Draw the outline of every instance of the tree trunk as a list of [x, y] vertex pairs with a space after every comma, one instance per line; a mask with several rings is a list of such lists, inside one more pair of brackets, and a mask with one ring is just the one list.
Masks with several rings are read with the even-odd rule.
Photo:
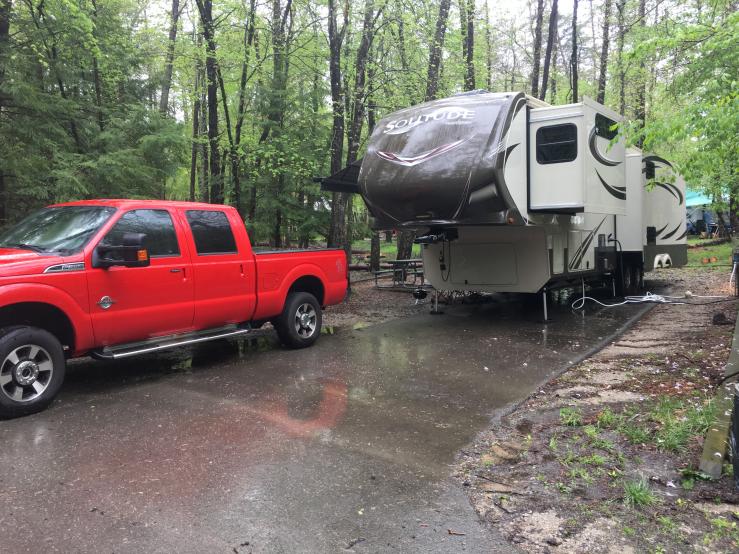
[[[635, 110], [635, 119], [640, 129], [643, 129], [646, 121], [646, 80], [643, 69], [639, 69], [639, 77], [636, 84], [637, 94]], [[645, 0], [639, 0], [638, 11], [638, 15], [639, 19], [638, 24], [642, 31], [640, 38], [644, 39], [644, 33], [646, 14], [646, 9]], [[643, 134], [640, 131], [636, 144], [639, 148], [643, 148]]]
[[200, 91], [201, 87], [200, 80], [200, 75], [201, 71], [199, 61], [196, 66], [195, 74], [194, 89], [195, 99], [193, 105], [192, 137], [191, 152], [190, 179], [190, 192], [189, 197], [190, 201], [195, 201], [196, 197], [196, 184], [197, 162], [199, 147], [198, 141], [200, 132], [200, 122], [199, 118], [201, 109], [200, 100]]
[[164, 72], [162, 83], [159, 110], [162, 115], [167, 115], [169, 106], [169, 96], [171, 87], [173, 71], [173, 65], [175, 52], [176, 38], [178, 27], [178, 22], [180, 14], [179, 4], [179, 0], [172, 0], [171, 17], [171, 24], [169, 33]]
[[415, 238], [415, 233], [412, 231], [404, 231], [398, 232], [397, 241], [397, 259], [401, 260], [410, 259], [412, 254], [413, 242]]
[[625, 116], [625, 70], [623, 61], [623, 57], [625, 33], [624, 13], [626, 0], [618, 0], [616, 6], [618, 14], [617, 19], [618, 32], [617, 47], [617, 62], [619, 86], [619, 113]]
[[488, 0], [485, 0], [484, 8], [485, 18], [485, 30], [486, 52], [486, 63], [487, 73], [486, 86], [487, 90], [492, 90], [493, 60], [493, 54], [492, 35], [490, 27], [489, 7]]
[[385, 233], [385, 243], [390, 244], [388, 243], [392, 243], [393, 235], [393, 234], [392, 230], [386, 230]]
[[538, 97], [539, 91], [539, 79], [542, 37], [542, 32], [544, 5], [544, 0], [537, 0], [537, 7], [533, 51], [533, 65], [531, 81], [531, 91], [533, 97]]
[[579, 95], [578, 86], [578, 54], [579, 50], [577, 38], [578, 37], [577, 28], [577, 18], [578, 0], [574, 0], [573, 5], [572, 34], [572, 50], [570, 64], [571, 62], [571, 76], [572, 102], [574, 103], [578, 102]]
[[209, 176], [210, 202], [219, 204], [224, 202], [224, 190], [220, 160], [219, 143], [218, 145], [219, 133], [218, 126], [219, 122], [218, 111], [218, 90], [219, 86], [216, 54], [215, 31], [212, 13], [212, 0], [196, 0], [203, 28], [203, 33], [206, 44], [206, 60], [205, 64], [207, 80], [208, 139], [209, 145]]
[[461, 17], [463, 45], [463, 57], [465, 64], [464, 91], [470, 91], [476, 88], [475, 78], [474, 55], [474, 28], [475, 6], [475, 0], [460, 0], [459, 4]]
[[554, 44], [556, 37], [558, 14], [557, 10], [558, 6], [558, 0], [553, 0], [549, 21], [546, 52], [544, 61], [541, 92], [539, 97], [541, 100], [545, 100], [546, 96], [550, 67], [552, 60], [552, 55]]
[[[93, 70], [93, 79], [95, 94], [96, 113], [98, 126], [100, 131], [103, 132], [105, 127], [104, 122], [103, 109], [102, 105], [103, 101], [102, 96], [102, 86], [98, 58], [94, 54], [92, 58]], [[93, 11], [93, 17], [97, 26], [98, 13], [97, 2], [94, 0], [92, 1]]]
[[[329, 0], [328, 5], [329, 64], [329, 71], [332, 107], [332, 135], [330, 149], [331, 153], [330, 170], [331, 174], [338, 172], [342, 167], [345, 118], [344, 103], [344, 94], [341, 67], [341, 54], [342, 44], [347, 27], [348, 11], [344, 11], [344, 23], [340, 31], [337, 24], [336, 0]], [[329, 247], [336, 247], [343, 244], [345, 235], [347, 194], [342, 193], [332, 193], [332, 204], [331, 223], [327, 242]]]
[[434, 38], [430, 48], [429, 61], [427, 76], [427, 86], [425, 100], [435, 100], [438, 89], [441, 60], [450, 5], [451, 0], [440, 0], [439, 5], [439, 9]]
[[250, 0], [250, 7], [248, 17], [248, 22], [245, 26], [244, 45], [244, 57], [242, 63], [241, 73], [239, 87], [239, 97], [236, 126], [234, 134], [234, 144], [231, 155], [232, 163], [232, 175], [234, 202], [238, 212], [243, 216], [243, 210], [241, 194], [241, 182], [240, 177], [241, 155], [240, 147], [241, 141], [243, 124], [245, 116], [246, 96], [246, 88], [248, 77], [248, 69], [249, 65], [250, 51], [254, 41], [255, 31], [256, 0]]
[[556, 75], [557, 67], [557, 60], [559, 44], [558, 28], [555, 28], [555, 33], [554, 44], [553, 44], [549, 83], [550, 83], [550, 104], [556, 104], [557, 90], [557, 79]]
[[609, 48], [610, 19], [611, 5], [611, 0], [605, 0], [603, 10], [602, 46], [600, 60], [600, 70], [598, 82], [598, 88], [596, 100], [601, 104], [605, 104], [605, 98], [607, 75], [607, 68]]

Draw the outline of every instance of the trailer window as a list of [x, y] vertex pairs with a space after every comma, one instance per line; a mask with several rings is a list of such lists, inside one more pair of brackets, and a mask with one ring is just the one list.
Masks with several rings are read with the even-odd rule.
[[225, 213], [221, 211], [199, 210], [190, 210], [185, 213], [193, 235], [198, 255], [221, 254], [228, 254], [237, 253], [236, 245], [231, 226]]
[[171, 216], [166, 210], [139, 209], [129, 211], [123, 215], [101, 241], [100, 245], [109, 246], [123, 244], [123, 236], [127, 233], [145, 233], [144, 245], [152, 258], [159, 257], [179, 256], [180, 252], [176, 233]]
[[595, 118], [595, 134], [610, 141], [618, 135], [618, 131], [616, 122], [606, 117], [599, 113], [596, 113]]
[[542, 127], [537, 130], [536, 137], [536, 156], [538, 164], [549, 164], [571, 162], [577, 158], [577, 129], [576, 125], [569, 123]]

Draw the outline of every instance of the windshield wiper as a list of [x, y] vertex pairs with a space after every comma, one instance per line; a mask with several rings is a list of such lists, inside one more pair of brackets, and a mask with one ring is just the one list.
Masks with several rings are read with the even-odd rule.
[[39, 253], [46, 253], [46, 250], [35, 245], [23, 243], [14, 244], [4, 245], [3, 246], [11, 248], [30, 250]]

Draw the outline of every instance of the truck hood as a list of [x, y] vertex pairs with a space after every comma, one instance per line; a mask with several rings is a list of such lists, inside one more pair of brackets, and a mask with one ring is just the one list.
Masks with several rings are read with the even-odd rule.
[[64, 258], [54, 255], [41, 254], [24, 249], [0, 248], [0, 277], [8, 277], [43, 273], [47, 267], [64, 262]]

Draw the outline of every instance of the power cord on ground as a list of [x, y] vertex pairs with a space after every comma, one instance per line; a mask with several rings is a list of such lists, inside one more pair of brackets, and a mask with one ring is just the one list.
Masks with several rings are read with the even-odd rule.
[[[575, 300], [571, 306], [574, 310], [578, 310], [583, 309], [587, 301], [591, 301], [606, 308], [610, 308], [630, 304], [655, 303], [665, 304], [692, 305], [706, 305], [732, 301], [736, 301], [738, 297], [732, 296], [709, 296], [695, 295], [691, 291], [687, 291], [683, 296], [675, 296], [661, 295], [648, 292], [644, 295], [634, 296], [625, 296], [622, 302], [609, 304], [588, 296], [583, 296]], [[701, 302], [687, 301], [694, 298], [717, 299], [705, 302]]]

